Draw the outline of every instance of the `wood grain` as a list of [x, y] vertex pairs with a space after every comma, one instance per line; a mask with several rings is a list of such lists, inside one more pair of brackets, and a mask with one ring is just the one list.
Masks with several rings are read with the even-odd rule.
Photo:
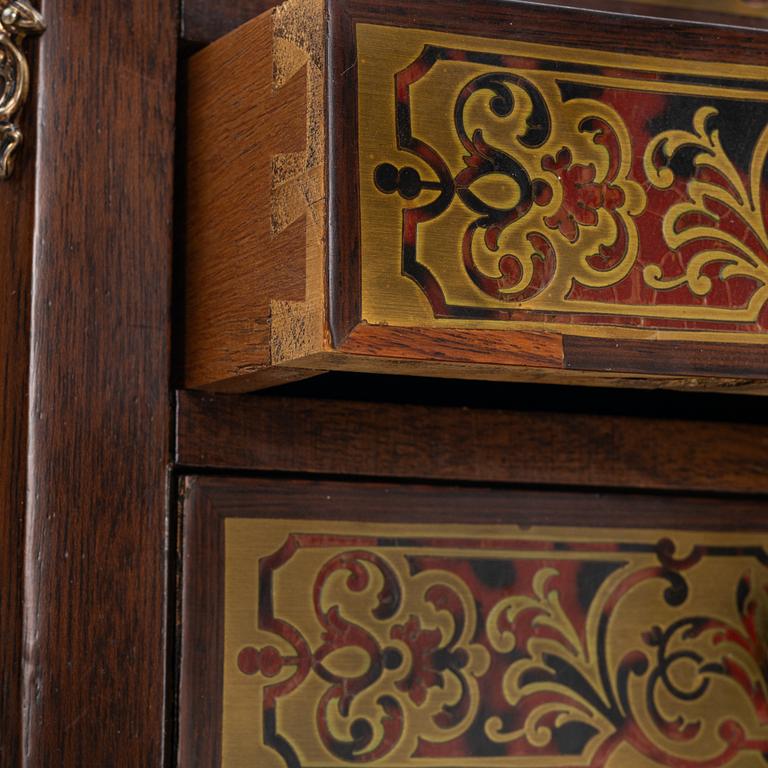
[[710, 492], [768, 494], [768, 425], [709, 422], [705, 411], [695, 420], [513, 410], [496, 408], [417, 405], [364, 401], [358, 402], [275, 396], [227, 396], [180, 391], [177, 403], [176, 462], [189, 470], [230, 469], [457, 481]]
[[177, 763], [180, 768], [207, 768], [220, 765], [220, 731], [222, 711], [221, 665], [210, 661], [223, 658], [223, 634], [217, 631], [205, 631], [203, 627], [223, 626], [223, 570], [217, 562], [223, 543], [223, 518], [210, 508], [210, 498], [204, 487], [200, 487], [196, 478], [184, 478], [181, 488], [183, 520], [181, 614], [182, 619], [178, 726], [179, 732]]
[[635, 341], [629, 342], [625, 340], [565, 337], [564, 344], [566, 366], [571, 369], [615, 372], [644, 370], [650, 373], [696, 376], [748, 377], [760, 380], [768, 380], [768, 345], [728, 344], [698, 344], [689, 342]]
[[763, 30], [768, 29], [768, 19], [757, 15], [761, 11], [753, 12], [749, 15], [740, 12], [747, 4], [742, 0], [733, 0], [722, 3], [717, 0], [706, 0], [689, 2], [685, 0], [539, 0], [543, 4], [595, 10], [613, 14], [619, 13], [646, 18], [649, 24], [659, 23], [651, 20], [662, 19], [744, 27]]
[[[277, 0], [239, 0], [233, 3], [226, 3], [221, 0], [184, 0], [182, 11], [182, 37], [185, 41], [196, 44], [210, 43], [248, 21], [265, 10], [277, 4]], [[682, 7], [651, 5], [629, 0], [538, 0], [539, 4], [573, 8], [581, 10], [593, 10], [646, 18], [648, 24], [658, 24], [657, 19], [684, 20], [723, 24], [735, 24], [762, 29], [768, 28], [768, 21], [754, 16], [734, 16], [714, 11], [703, 11]]]
[[189, 477], [185, 480], [183, 510], [185, 522], [183, 544], [184, 572], [180, 707], [179, 764], [185, 767], [220, 765], [222, 682], [222, 664], [210, 662], [223, 657], [223, 581], [224, 547], [223, 523], [226, 518], [291, 518], [321, 520], [359, 520], [395, 522], [428, 521], [437, 525], [449, 522], [583, 527], [587, 526], [699, 530], [760, 531], [767, 529], [764, 499], [708, 498], [665, 495], [578, 493], [376, 483], [337, 483], [325, 481], [269, 480]]
[[[759, 54], [766, 33], [764, 26], [751, 28], [746, 17], [719, 15], [717, 34], [693, 11], [656, 7], [638, 2], [615, 2], [604, 0], [472, 0], [472, 14], [461, 11], [465, 8], [463, 0], [430, 0], [421, 7], [427, 10], [415, 15], [408, 0], [330, 0], [334, 9], [343, 11], [351, 21], [375, 23], [384, 19], [396, 26], [428, 28], [468, 35], [476, 35], [500, 38], [509, 37], [509, 17], [514, 14], [514, 37], [530, 42], [552, 43], [553, 30], [557, 31], [557, 45], [581, 48], [614, 50], [639, 55], [658, 55], [662, 49], [664, 57], [740, 63], [760, 61]], [[661, 22], [649, 21], [654, 17], [660, 18]], [[665, 41], [674, 43], [674, 47], [665, 45]]]
[[[454, 350], [451, 345], [423, 349], [420, 358], [409, 357], [406, 350], [391, 357], [374, 354], [365, 354], [362, 347], [356, 347], [354, 353], [343, 351], [331, 351], [309, 356], [293, 362], [303, 367], [294, 369], [280, 366], [244, 375], [200, 390], [204, 391], [238, 393], [253, 392], [299, 379], [308, 375], [328, 372], [361, 373], [381, 375], [481, 381], [565, 386], [610, 387], [625, 389], [650, 390], [659, 389], [757, 395], [768, 395], [768, 381], [728, 377], [662, 375], [619, 371], [614, 372], [553, 368], [540, 365], [540, 360], [535, 360], [529, 365], [510, 365], [455, 361], [450, 358]], [[389, 343], [395, 348], [399, 340], [399, 329], [392, 328], [384, 335], [389, 337]], [[526, 352], [522, 350], [516, 356], [519, 360]], [[436, 359], [429, 359], [430, 351]]]
[[36, 93], [32, 93], [21, 119], [20, 127], [24, 135], [24, 143], [17, 157], [15, 171], [10, 180], [0, 182], [0, 366], [0, 586], [0, 714], [0, 766], [15, 766], [19, 764], [21, 739], [21, 689], [22, 595], [23, 533], [27, 438], [27, 394], [29, 351], [29, 310], [34, 196], [35, 122]]
[[[367, 325], [361, 322], [335, 351], [296, 361], [300, 365], [321, 370], [339, 370], [516, 382], [645, 388], [655, 388], [768, 394], [768, 345], [699, 344], [684, 342], [651, 342], [577, 337], [544, 332], [411, 328]], [[263, 381], [257, 381], [258, 389], [269, 385]]]
[[24, 603], [23, 766], [162, 766], [164, 760], [166, 729], [168, 507], [170, 280], [177, 11], [173, 2], [95, 0], [87, 5], [51, 0], [44, 4], [49, 27], [40, 44], [40, 84], [32, 306], [28, 484]]
[[187, 123], [186, 258], [185, 383], [187, 387], [210, 386], [229, 387], [228, 381], [262, 371], [321, 349], [325, 309], [323, 285], [325, 184], [323, 117], [316, 112], [322, 109], [323, 88], [322, 53], [309, 47], [320, 44], [316, 36], [300, 37], [320, 24], [319, 3], [296, 0], [255, 20], [190, 59]]
[[182, 0], [181, 38], [188, 43], [210, 43], [239, 27], [265, 11], [278, 4], [277, 0], [236, 0], [236, 2], [226, 2], [222, 0]]
[[468, 334], [465, 330], [453, 328], [438, 329], [426, 328], [391, 328], [360, 323], [340, 347], [346, 355], [364, 355], [403, 360], [430, 362], [447, 362], [471, 365], [476, 364], [554, 368], [562, 368], [564, 359], [562, 337], [556, 334], [503, 330], [496, 331], [492, 330]]

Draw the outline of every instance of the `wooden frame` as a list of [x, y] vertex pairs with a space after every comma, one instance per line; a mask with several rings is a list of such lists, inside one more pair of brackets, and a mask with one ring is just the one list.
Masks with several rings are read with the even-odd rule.
[[230, 470], [250, 472], [296, 472], [364, 478], [381, 477], [436, 481], [634, 489], [691, 493], [768, 494], [768, 456], [762, 448], [768, 440], [768, 425], [706, 421], [707, 406], [701, 405], [699, 419], [655, 418], [531, 410], [525, 411], [476, 406], [433, 405], [321, 399], [263, 395], [241, 396], [178, 392], [176, 416], [176, 463], [188, 473]]
[[3, 469], [0, 473], [0, 582], [3, 586], [0, 599], [0, 673], [3, 683], [0, 689], [0, 764], [18, 766], [21, 747], [22, 709], [22, 619], [24, 517], [27, 447], [27, 428], [30, 298], [35, 184], [34, 179], [35, 120], [34, 103], [30, 104], [22, 119], [21, 128], [25, 136], [25, 148], [18, 159], [15, 176], [0, 184], [0, 207], [3, 225], [0, 234], [0, 283], [6, 289], [0, 306], [0, 465]]
[[[243, 0], [231, 6], [212, 5], [211, 0], [188, 0], [183, 5], [181, 37], [185, 42], [195, 45], [211, 43], [277, 4], [274, 0]], [[672, 0], [668, 3], [652, 0], [650, 4], [639, 0], [540, 0], [541, 3], [625, 14], [629, 16], [641, 16], [665, 19], [713, 22], [724, 24], [733, 23], [733, 16], [722, 12], [721, 8], [716, 9], [706, 0]], [[764, 29], [768, 22], [755, 11], [750, 9], [747, 16], [738, 14], [738, 24]], [[731, 0], [744, 6], [744, 0]]]
[[[44, 3], [48, 29], [39, 44], [37, 157], [33, 168], [34, 146], [25, 146], [24, 186], [36, 175], [32, 277], [29, 407], [15, 416], [29, 425], [24, 554], [24, 641], [20, 661], [22, 728], [20, 758], [26, 768], [51, 765], [164, 765], [171, 713], [165, 700], [169, 690], [168, 503], [171, 258], [177, 26], [176, 3], [96, 1], [84, 8], [59, 0]], [[4, 713], [3, 721], [18, 722], [15, 712]]]

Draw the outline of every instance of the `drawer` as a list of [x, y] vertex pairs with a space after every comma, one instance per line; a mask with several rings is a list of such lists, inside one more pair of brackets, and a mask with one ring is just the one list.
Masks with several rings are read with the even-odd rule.
[[556, 383], [768, 391], [768, 215], [766, 176], [768, 152], [768, 67], [764, 66], [767, 39], [755, 5], [734, 1], [717, 8], [746, 14], [733, 25], [564, 8], [523, 2], [477, 2], [469, 9], [459, 0], [417, 3], [400, 0], [290, 0], [195, 54], [190, 64], [187, 131], [185, 385], [191, 388], [245, 391], [334, 370]]
[[765, 705], [765, 624], [768, 608], [763, 501], [643, 495], [571, 493], [413, 485], [218, 478], [188, 478], [185, 487], [179, 766], [327, 768], [366, 764], [389, 768], [561, 768], [753, 767], [764, 763], [768, 747]]

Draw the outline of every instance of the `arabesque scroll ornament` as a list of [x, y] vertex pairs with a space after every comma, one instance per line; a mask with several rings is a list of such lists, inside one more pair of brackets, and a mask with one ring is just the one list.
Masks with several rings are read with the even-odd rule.
[[766, 203], [763, 192], [763, 176], [768, 158], [768, 126], [763, 130], [753, 152], [747, 185], [724, 149], [717, 130], [708, 128], [709, 119], [718, 115], [718, 109], [707, 105], [697, 111], [693, 120], [693, 131], [669, 130], [661, 133], [647, 146], [644, 157], [645, 171], [650, 182], [658, 189], [667, 189], [675, 182], [675, 174], [668, 164], [680, 150], [692, 150], [695, 173], [687, 187], [687, 199], [670, 208], [663, 221], [663, 233], [667, 245], [677, 251], [692, 254], [681, 273], [666, 276], [658, 264], [647, 265], [644, 271], [644, 280], [655, 289], [671, 289], [685, 284], [696, 296], [706, 296], [712, 288], [711, 271], [717, 269], [721, 280], [737, 277], [749, 278], [762, 287], [752, 299], [758, 306], [765, 301], [768, 290], [768, 234], [764, 212]]
[[[397, 141], [399, 149], [412, 154], [432, 170], [437, 179], [425, 181], [417, 169], [382, 162], [374, 170], [374, 183], [379, 192], [398, 195], [409, 202], [428, 192], [422, 206], [403, 209], [403, 272], [423, 288], [439, 317], [450, 313], [435, 277], [417, 260], [417, 227], [440, 217], [458, 200], [471, 216], [460, 242], [461, 260], [466, 274], [481, 293], [505, 304], [523, 304], [549, 289], [563, 259], [570, 269], [579, 261], [579, 280], [590, 287], [610, 286], [625, 278], [636, 262], [639, 245], [634, 216], [642, 211], [646, 203], [642, 186], [631, 178], [631, 138], [619, 115], [607, 105], [594, 101], [564, 108], [530, 78], [501, 68], [508, 66], [505, 56], [490, 56], [427, 45], [418, 59], [395, 76], [398, 105]], [[452, 128], [464, 151], [462, 166], [454, 170], [435, 148], [413, 134], [410, 86], [422, 79], [440, 61], [471, 62], [497, 65], [501, 71], [490, 71], [463, 82], [452, 110]], [[515, 192], [503, 203], [489, 201], [483, 194], [484, 181], [499, 189], [507, 184]], [[501, 121], [508, 123], [505, 141], [493, 143], [484, 128]], [[587, 144], [589, 162], [580, 162], [565, 141]], [[484, 103], [485, 126], [473, 124], [470, 114], [473, 104]], [[526, 245], [509, 248], [504, 236], [523, 233]], [[495, 269], [487, 268], [495, 260]]]
[[28, 94], [30, 77], [28, 64], [25, 55], [20, 48], [26, 35], [39, 35], [46, 29], [41, 14], [24, 0], [1, 0], [0, 5], [0, 74], [3, 84], [0, 99], [0, 178], [8, 179], [13, 170], [16, 150], [22, 141], [22, 134], [14, 119], [25, 103]]
[[[415, 41], [394, 58], [381, 57], [394, 76], [394, 131], [388, 140], [373, 122], [366, 123], [361, 151], [361, 209], [368, 275], [363, 284], [364, 317], [371, 323], [449, 322], [474, 327], [476, 322], [532, 323], [531, 328], [562, 324], [612, 335], [620, 328], [633, 336], [653, 332], [696, 335], [699, 341], [744, 339], [765, 343], [768, 311], [768, 90], [752, 70], [740, 78], [692, 65], [682, 78], [679, 63], [660, 61], [644, 69], [598, 53], [590, 65], [569, 51], [525, 50], [493, 44], [456, 47], [438, 39], [417, 50]], [[366, 92], [393, 86], [375, 71], [366, 73]], [[373, 52], [383, 48], [385, 32], [370, 31]], [[419, 308], [420, 296], [400, 278], [412, 280], [430, 305]], [[366, 110], [378, 114], [382, 105], [371, 100]], [[402, 204], [381, 196], [399, 194]]]
[[[262, 694], [262, 743], [290, 768], [305, 766], [303, 739], [285, 719], [285, 704], [301, 688], [305, 693], [301, 705], [324, 755], [343, 764], [377, 764], [387, 768], [444, 766], [443, 757], [464, 757], [471, 766], [490, 756], [505, 757], [509, 766], [610, 768], [630, 752], [661, 768], [725, 768], [748, 756], [763, 765], [768, 758], [768, 693], [766, 629], [768, 618], [768, 556], [762, 547], [697, 546], [681, 550], [670, 537], [653, 543], [600, 545], [536, 542], [499, 542], [404, 538], [400, 541], [292, 533], [279, 550], [259, 560], [258, 628], [269, 644], [239, 646], [237, 669], [260, 687]], [[280, 592], [276, 575], [304, 551], [330, 550], [307, 586], [308, 603]], [[718, 569], [729, 573], [724, 591], [703, 604], [701, 595]], [[313, 607], [295, 624], [284, 615], [293, 602]]]

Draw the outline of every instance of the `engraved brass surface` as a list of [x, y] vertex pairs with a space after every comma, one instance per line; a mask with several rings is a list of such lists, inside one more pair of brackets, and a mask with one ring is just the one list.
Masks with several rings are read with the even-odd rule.
[[24, 137], [14, 121], [16, 116], [23, 106], [27, 98], [29, 87], [29, 67], [21, 46], [26, 35], [40, 35], [45, 29], [42, 17], [26, 0], [3, 0], [0, 4], [0, 77], [3, 83], [3, 89], [0, 98], [0, 179], [6, 179], [12, 174], [16, 150]]
[[377, 325], [547, 328], [595, 336], [768, 342], [768, 196], [766, 188], [768, 149], [768, 67], [675, 60], [359, 24], [356, 31], [358, 48], [358, 98], [363, 320]]
[[521, 529], [511, 526], [394, 524], [265, 519], [228, 519], [225, 523], [225, 611], [223, 681], [223, 765], [229, 768], [328, 768], [362, 763], [393, 768], [575, 768], [580, 765], [595, 768], [758, 768], [768, 756], [768, 560], [764, 535], [589, 529]]

